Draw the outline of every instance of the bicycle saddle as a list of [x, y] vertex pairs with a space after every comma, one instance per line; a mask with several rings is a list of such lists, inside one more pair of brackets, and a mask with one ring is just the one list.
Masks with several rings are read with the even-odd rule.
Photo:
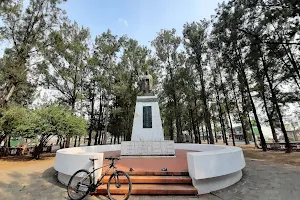
[[90, 158], [88, 159], [92, 161], [99, 160], [97, 158]]

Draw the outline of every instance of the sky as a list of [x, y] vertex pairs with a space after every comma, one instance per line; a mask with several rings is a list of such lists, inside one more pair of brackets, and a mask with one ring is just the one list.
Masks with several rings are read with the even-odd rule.
[[67, 12], [69, 18], [78, 22], [79, 24], [89, 28], [92, 36], [92, 38], [110, 29], [113, 34], [121, 36], [126, 34], [129, 37], [138, 40], [140, 44], [150, 46], [150, 42], [155, 38], [158, 32], [162, 29], [170, 29], [175, 28], [178, 34], [181, 34], [183, 25], [187, 22], [198, 21], [204, 18], [210, 19], [211, 15], [215, 13], [214, 11], [223, 0], [91, 0], [87, 1], [81, 0], [70, 0], [62, 5], [62, 6]]
[[[141, 44], [150, 47], [150, 43], [161, 29], [170, 29], [175, 28], [178, 35], [181, 35], [183, 26], [187, 22], [199, 21], [204, 18], [210, 19], [211, 15], [214, 15], [215, 11], [214, 11], [223, 0], [69, 0], [60, 6], [65, 9], [70, 20], [75, 21], [80, 25], [90, 29], [92, 40], [94, 40], [95, 36], [110, 29], [112, 33], [119, 36], [124, 35], [137, 40]], [[3, 54], [5, 47], [9, 46], [9, 43], [5, 42], [4, 44], [0, 44], [0, 56]], [[30, 0], [24, 0], [24, 8], [26, 8]]]

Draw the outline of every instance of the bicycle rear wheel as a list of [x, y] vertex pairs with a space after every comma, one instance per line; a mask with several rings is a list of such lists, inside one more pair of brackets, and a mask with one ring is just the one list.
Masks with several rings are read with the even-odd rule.
[[116, 171], [116, 174], [112, 174], [109, 179], [107, 185], [107, 190], [108, 196], [110, 200], [126, 200], [130, 197], [131, 193], [132, 185], [130, 178], [128, 174], [122, 171]]
[[89, 187], [92, 183], [92, 178], [90, 174], [89, 175], [89, 171], [83, 169], [74, 173], [70, 179], [68, 184], [67, 189], [68, 195], [71, 200], [81, 200], [89, 194]]

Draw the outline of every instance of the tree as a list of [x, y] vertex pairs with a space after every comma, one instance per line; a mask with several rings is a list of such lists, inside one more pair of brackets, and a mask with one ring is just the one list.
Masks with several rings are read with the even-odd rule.
[[29, 73], [32, 69], [32, 58], [41, 54], [39, 54], [44, 47], [49, 45], [48, 36], [55, 26], [60, 23], [60, 19], [63, 17], [63, 11], [58, 6], [63, 0], [31, 0], [28, 6], [23, 13], [22, 1], [17, 0], [15, 1], [11, 1], [3, 0], [0, 5], [0, 17], [4, 25], [0, 27], [0, 34], [1, 38], [7, 40], [12, 43], [12, 47], [5, 50], [6, 59], [5, 60], [5, 66], [6, 70], [2, 80], [0, 81], [1, 85], [4, 89], [0, 96], [0, 107], [6, 106], [18, 88], [28, 84], [27, 78]]
[[[96, 131], [95, 140], [94, 144], [101, 144], [100, 139], [105, 137], [102, 134], [102, 130], [104, 130], [105, 113], [104, 109], [109, 110], [109, 103], [112, 97], [112, 88], [114, 73], [116, 66], [117, 53], [121, 47], [122, 38], [118, 38], [118, 36], [112, 34], [110, 30], [109, 30], [96, 37], [92, 56], [89, 60], [88, 69], [90, 78], [86, 82], [86, 88], [89, 92], [86, 96], [89, 100], [90, 108], [88, 109], [90, 118], [89, 131], [89, 144], [91, 143], [91, 139], [92, 131]], [[96, 121], [95, 117], [97, 101], [99, 99], [98, 120]]]
[[[177, 142], [182, 142], [183, 140], [182, 129], [181, 112], [179, 108], [179, 101], [175, 86], [176, 80], [174, 77], [175, 72], [178, 67], [182, 66], [185, 61], [182, 56], [178, 51], [179, 46], [181, 43], [181, 38], [176, 35], [176, 29], [170, 30], [161, 30], [158, 35], [151, 43], [155, 49], [155, 53], [157, 57], [157, 61], [160, 68], [161, 72], [165, 70], [168, 74], [164, 77], [165, 83], [164, 92], [165, 92], [167, 99], [169, 105], [171, 105], [174, 113], [176, 128]], [[170, 126], [174, 123], [169, 121]]]
[[38, 159], [43, 148], [53, 136], [69, 137], [76, 136], [81, 136], [85, 134], [87, 129], [87, 123], [83, 118], [74, 116], [73, 112], [72, 112], [65, 108], [60, 106], [54, 105], [50, 105], [52, 106], [42, 108], [35, 111], [37, 117], [34, 123], [35, 125], [35, 130], [36, 136], [39, 141], [36, 145], [35, 152], [34, 150], [33, 156]]
[[[82, 79], [86, 76], [87, 64], [87, 60], [89, 55], [89, 51], [88, 42], [90, 36], [89, 34], [89, 30], [84, 28], [79, 28], [77, 23], [71, 24], [65, 21], [58, 31], [55, 31], [50, 34], [50, 40], [53, 45], [49, 46], [45, 49], [44, 54], [45, 59], [44, 62], [38, 65], [39, 72], [42, 76], [44, 85], [53, 88], [57, 90], [62, 94], [58, 97], [60, 101], [70, 106], [72, 112], [75, 112], [75, 106], [78, 99], [81, 94], [80, 88]], [[67, 142], [66, 146], [69, 147], [70, 139], [71, 138], [67, 138]]]
[[4, 133], [2, 134], [0, 138], [0, 144], [7, 136], [14, 137], [35, 137], [35, 127], [36, 115], [31, 111], [23, 107], [17, 106], [13, 106], [6, 110], [2, 113], [2, 117], [0, 119], [0, 131]]
[[211, 115], [209, 109], [208, 101], [208, 97], [206, 89], [206, 85], [204, 77], [205, 69], [207, 54], [207, 30], [209, 23], [204, 20], [199, 23], [194, 22], [190, 24], [185, 24], [183, 32], [184, 38], [184, 44], [186, 48], [189, 58], [194, 65], [198, 73], [200, 78], [201, 90], [201, 94], [204, 110], [204, 116], [205, 124], [208, 129], [209, 136], [210, 140], [210, 144], [214, 144], [214, 139], [211, 126]]

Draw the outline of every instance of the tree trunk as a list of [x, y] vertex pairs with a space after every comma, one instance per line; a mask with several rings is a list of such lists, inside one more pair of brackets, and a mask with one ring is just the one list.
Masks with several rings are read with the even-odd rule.
[[173, 72], [171, 64], [168, 56], [168, 61], [169, 69], [168, 69], [170, 77], [170, 80], [172, 84], [172, 94], [173, 102], [175, 117], [176, 130], [177, 142], [182, 142], [183, 137], [182, 133], [181, 118], [180, 114], [179, 113], [178, 104], [177, 99], [175, 86], [173, 78]]
[[98, 145], [101, 144], [102, 140], [101, 142], [102, 134], [102, 130], [99, 131], [98, 142], [97, 143]]
[[[71, 102], [71, 110], [74, 115], [75, 110], [75, 106], [76, 100], [74, 97]], [[69, 148], [70, 144], [70, 136], [67, 135], [66, 138], [65, 147], [68, 148]]]
[[[239, 71], [244, 83], [246, 83], [245, 84], [249, 98], [251, 103], [252, 109], [257, 125], [257, 126], [259, 133], [261, 141], [261, 143], [263, 151], [267, 151], [267, 147], [266, 143], [261, 127], [259, 119], [257, 114], [255, 105], [251, 95], [251, 93], [249, 85], [243, 64], [240, 59], [238, 62], [240, 70]], [[239, 54], [238, 56], [237, 49], [235, 49], [236, 53], [236, 55], [240, 58], [242, 58], [240, 48], [239, 50]]]
[[207, 143], [210, 144], [211, 144], [210, 141], [208, 128], [206, 127], [205, 126], [206, 135]]
[[198, 116], [197, 101], [195, 93], [194, 96], [194, 105], [196, 114], [195, 121], [196, 126], [197, 130], [198, 140], [199, 138], [199, 144], [201, 144], [201, 138], [199, 124]]
[[120, 136], [118, 136], [117, 139], [118, 144], [120, 144]]
[[[243, 111], [248, 120], [249, 128], [250, 128], [253, 139], [253, 141], [255, 145], [256, 148], [258, 148], [257, 141], [256, 143], [256, 138], [253, 130], [251, 121], [249, 113], [246, 104], [247, 106], [247, 104], [244, 91], [244, 86], [243, 88], [244, 81], [240, 80], [239, 79], [240, 83], [240, 87], [239, 87], [242, 98], [243, 106]], [[239, 75], [240, 77], [240, 74]]]
[[[90, 91], [91, 99], [90, 97], [91, 109], [90, 118], [89, 133], [88, 146], [90, 146], [92, 141], [92, 132], [94, 128], [94, 112], [95, 96], [94, 92], [95, 91]], [[96, 83], [93, 83], [93, 87], [94, 85]], [[92, 89], [94, 90], [94, 88]]]
[[241, 113], [239, 109], [238, 103], [236, 95], [235, 88], [232, 82], [231, 86], [232, 84], [232, 90], [234, 94], [235, 102], [238, 113], [239, 118], [242, 126], [243, 136], [244, 136], [245, 144], [248, 145], [249, 143], [249, 141], [246, 133], [246, 129], [243, 118], [242, 117]]
[[193, 131], [195, 139], [195, 143], [198, 143], [199, 141], [198, 135], [195, 123], [193, 114], [193, 110], [191, 108], [190, 111], [190, 115], [192, 126]]
[[211, 121], [211, 118], [210, 113], [208, 107], [207, 100], [207, 96], [205, 88], [205, 83], [203, 75], [203, 69], [201, 65], [201, 61], [198, 57], [197, 60], [197, 70], [199, 74], [200, 78], [201, 90], [201, 94], [204, 110], [204, 118], [205, 124], [208, 130], [209, 138], [210, 142], [208, 143], [213, 144], [214, 144], [214, 137], [212, 131], [210, 119]]
[[214, 129], [215, 139], [216, 143], [218, 143], [218, 139], [216, 129], [216, 125], [214, 119], [213, 121]]
[[1, 101], [0, 102], [0, 107], [6, 107], [8, 102], [12, 96], [15, 90], [16, 86], [17, 85], [13, 84], [10, 89], [9, 92], [6, 97], [5, 96], [2, 101], [0, 98]]
[[78, 147], [80, 147], [81, 136], [79, 136], [78, 143]]
[[173, 123], [173, 119], [171, 118], [169, 122], [169, 130], [170, 140], [174, 140], [174, 134]]
[[253, 130], [251, 121], [250, 117], [249, 112], [247, 114], [249, 126], [250, 126], [251, 131], [254, 143], [256, 148], [258, 148], [258, 146], [256, 140], [255, 134]]
[[203, 126], [202, 122], [201, 124], [201, 128], [203, 141], [205, 141], [205, 136]]
[[232, 138], [233, 146], [235, 146], [235, 141], [233, 128], [230, 114], [229, 106], [227, 100], [227, 93], [226, 93], [222, 82], [221, 85], [222, 83], [223, 94], [224, 92], [225, 101], [226, 109], [230, 125], [231, 133]]
[[[58, 135], [57, 138], [56, 145], [60, 144], [59, 143], [60, 137]], [[27, 141], [26, 140], [26, 142], [27, 142]]]
[[77, 136], [75, 136], [74, 147], [76, 147], [77, 140]]
[[116, 139], [117, 139], [114, 135], [114, 144], [116, 144]]
[[176, 131], [177, 138], [177, 142], [181, 143], [182, 142], [183, 142], [182, 128], [181, 125], [181, 118], [179, 112], [178, 104], [177, 103], [177, 99], [175, 91], [174, 92], [173, 97], [174, 101], [175, 115]]
[[216, 85], [216, 83], [214, 83], [215, 88], [217, 96], [216, 95], [217, 101], [217, 103], [219, 111], [219, 118], [222, 134], [224, 144], [225, 142], [226, 144], [227, 146], [228, 144], [228, 143], [226, 135], [226, 129], [224, 124], [223, 115], [222, 109], [221, 107], [219, 95], [219, 91]]
[[246, 75], [244, 71], [243, 70], [243, 75], [245, 84], [249, 98], [251, 103], [252, 109], [256, 122], [260, 137], [262, 147], [263, 151], [267, 151], [267, 147], [266, 143], [261, 127], [260, 123], [256, 110], [254, 102], [252, 98], [250, 89]]
[[63, 148], [63, 142], [62, 144], [63, 140], [64, 139], [60, 138], [60, 144], [59, 142], [60, 148]]
[[228, 103], [227, 98], [228, 98], [227, 96], [227, 92], [225, 90], [222, 79], [221, 73], [220, 69], [219, 71], [218, 69], [220, 78], [221, 86], [223, 93], [224, 96], [226, 109], [230, 125], [231, 133], [232, 138], [233, 146], [235, 146], [235, 142], [233, 130], [232, 123], [230, 115], [230, 112]]
[[8, 139], [7, 146], [10, 147], [11, 147], [11, 136], [9, 136]]
[[271, 80], [269, 76], [267, 67], [262, 53], [261, 49], [260, 49], [262, 61], [263, 61], [263, 65], [264, 73], [267, 79], [268, 84], [271, 92], [272, 100], [275, 106], [279, 119], [281, 127], [281, 131], [283, 132], [285, 140], [286, 146], [286, 153], [290, 153], [291, 151], [291, 147], [287, 133], [285, 127], [282, 117], [280, 109], [278, 102], [278, 100], [273, 87]]
[[95, 136], [94, 141], [94, 145], [97, 145], [98, 139], [98, 132], [97, 130]]
[[[262, 90], [261, 93], [264, 105], [265, 110], [267, 115], [269, 124], [271, 129], [273, 138], [276, 143], [278, 143], [279, 142], [276, 134], [275, 128], [273, 122], [272, 116], [271, 116], [267, 107], [267, 104], [264, 90]], [[264, 87], [263, 85], [262, 87]]]

